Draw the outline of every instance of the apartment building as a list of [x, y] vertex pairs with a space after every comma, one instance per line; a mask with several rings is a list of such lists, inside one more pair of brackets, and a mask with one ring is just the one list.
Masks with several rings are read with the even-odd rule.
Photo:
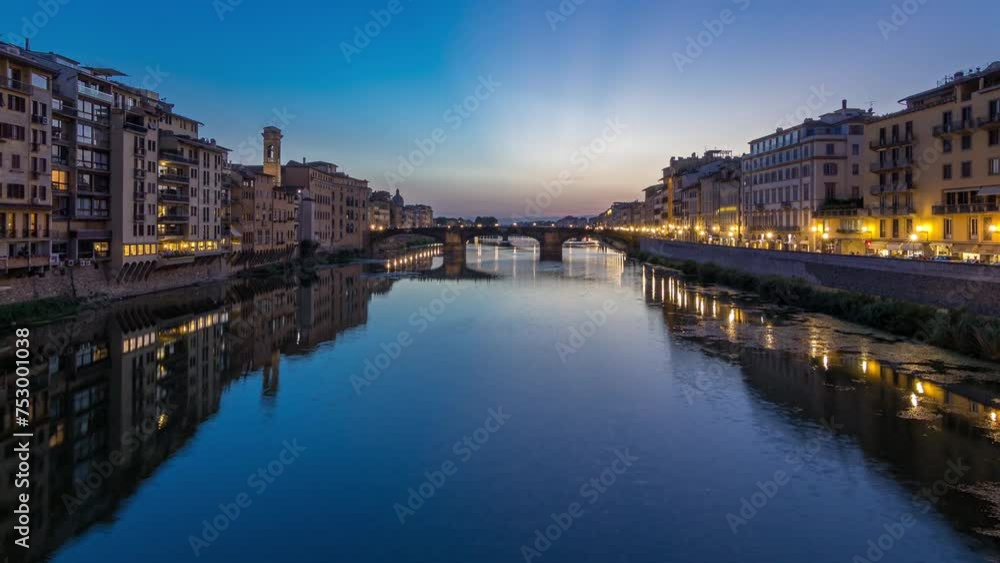
[[634, 227], [641, 226], [643, 219], [643, 211], [644, 207], [643, 203], [637, 200], [630, 202], [616, 202], [612, 203], [611, 207], [602, 213], [597, 219], [604, 227], [615, 228]]
[[339, 166], [330, 162], [318, 161], [308, 162], [304, 158], [302, 162], [290, 161], [282, 167], [286, 182], [302, 190], [303, 203], [299, 211], [301, 226], [300, 240], [315, 240], [323, 248], [335, 250], [356, 250], [364, 248], [366, 236], [371, 224], [368, 211], [371, 192], [367, 181], [354, 178], [339, 170]]
[[663, 186], [660, 218], [666, 221], [654, 226], [674, 232], [679, 236], [692, 239], [705, 232], [713, 218], [714, 211], [704, 211], [708, 205], [707, 195], [702, 189], [702, 179], [714, 175], [724, 168], [731, 168], [734, 162], [731, 151], [721, 150], [708, 150], [701, 157], [694, 153], [688, 157], [672, 157], [669, 167], [663, 169]]
[[930, 89], [904, 98], [905, 109], [879, 118], [869, 126], [867, 137], [870, 157], [869, 180], [871, 188], [864, 196], [873, 222], [871, 237], [873, 250], [883, 254], [919, 253], [995, 263], [1000, 259], [1000, 235], [997, 230], [1000, 219], [1000, 62], [995, 62], [984, 68], [954, 73]]
[[750, 151], [743, 161], [743, 223], [746, 227], [745, 240], [755, 247], [805, 251], [822, 250], [826, 252], [863, 253], [865, 248], [863, 185], [867, 175], [862, 168], [867, 161], [864, 149], [866, 124], [872, 119], [870, 111], [848, 107], [845, 99], [840, 110], [822, 115], [817, 119], [807, 119], [802, 123], [750, 141]]
[[433, 211], [430, 206], [419, 204], [413, 205], [405, 205], [402, 211], [403, 221], [403, 228], [409, 229], [412, 228], [429, 228], [434, 226]]
[[642, 219], [641, 223], [643, 227], [654, 228], [666, 227], [669, 214], [663, 210], [667, 204], [667, 184], [670, 180], [665, 180], [661, 183], [652, 185], [643, 190], [643, 202]]
[[369, 227], [371, 231], [387, 230], [393, 228], [391, 219], [393, 214], [392, 209], [392, 198], [390, 192], [383, 190], [373, 192], [369, 199], [369, 209], [370, 223]]
[[735, 245], [739, 242], [742, 229], [740, 213], [741, 175], [741, 160], [730, 155], [725, 159], [705, 166], [704, 175], [699, 178], [696, 188], [698, 195], [698, 204], [696, 208], [695, 227], [708, 242]]
[[20, 48], [0, 43], [0, 275], [22, 275], [48, 269], [51, 258], [52, 187], [49, 166], [52, 152], [50, 148], [51, 134], [50, 113], [52, 102], [54, 74], [50, 68], [31, 59]]
[[247, 253], [293, 252], [298, 243], [298, 189], [284, 187], [276, 184], [277, 177], [263, 172], [263, 167], [233, 165], [229, 170], [232, 226], [230, 232], [233, 242], [233, 248]]

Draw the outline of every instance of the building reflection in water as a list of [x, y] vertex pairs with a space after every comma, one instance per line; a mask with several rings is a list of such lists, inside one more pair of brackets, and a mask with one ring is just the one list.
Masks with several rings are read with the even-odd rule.
[[[858, 443], [870, 462], [885, 469], [898, 482], [912, 490], [915, 512], [928, 504], [916, 495], [942, 481], [950, 468], [960, 460], [971, 467], [956, 488], [951, 488], [934, 503], [934, 508], [974, 541], [990, 543], [994, 549], [1000, 526], [1000, 504], [993, 493], [1000, 478], [1000, 469], [993, 460], [1000, 459], [999, 384], [968, 377], [957, 377], [918, 371], [919, 366], [882, 361], [869, 350], [873, 347], [863, 336], [841, 334], [830, 328], [774, 323], [766, 314], [750, 313], [733, 303], [731, 298], [686, 281], [674, 272], [644, 267], [642, 278], [646, 303], [663, 309], [666, 324], [674, 335], [694, 341], [713, 355], [740, 366], [746, 384], [761, 398], [806, 424], [835, 421], [840, 437]], [[804, 332], [795, 347], [778, 346], [778, 339], [786, 340], [790, 331]], [[852, 340], [843, 347], [836, 345], [838, 340]]]
[[[303, 353], [366, 321], [370, 296], [390, 291], [392, 279], [367, 276], [359, 264], [320, 271], [312, 284], [298, 286], [283, 279], [245, 281], [130, 300], [82, 317], [77, 321], [35, 329], [31, 336], [37, 361], [31, 374], [33, 438], [31, 476], [32, 555], [50, 552], [92, 525], [113, 516], [119, 504], [134, 493], [143, 481], [194, 435], [199, 424], [217, 412], [223, 391], [233, 382], [259, 370], [262, 374], [262, 401], [272, 402], [278, 399], [281, 357]], [[14, 374], [5, 370], [0, 398], [4, 439], [0, 465], [6, 478], [0, 483], [0, 523], [4, 531], [5, 552], [15, 538], [13, 512], [17, 493], [12, 476], [17, 472], [11, 433], [15, 432], [13, 406]], [[0, 351], [0, 366], [13, 366], [13, 340], [7, 340]], [[117, 467], [111, 473], [106, 470], [109, 462]]]

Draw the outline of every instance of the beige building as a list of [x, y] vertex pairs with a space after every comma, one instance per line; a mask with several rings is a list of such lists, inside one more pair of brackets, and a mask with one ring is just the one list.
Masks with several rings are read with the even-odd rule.
[[402, 211], [403, 221], [402, 228], [406, 229], [421, 228], [429, 228], [434, 226], [433, 211], [431, 207], [426, 205], [417, 204], [415, 205], [405, 205]]
[[870, 163], [865, 199], [870, 216], [871, 245], [874, 251], [893, 254], [921, 253], [970, 260], [997, 261], [1000, 254], [1000, 235], [996, 232], [1000, 219], [1000, 61], [985, 68], [956, 73], [933, 88], [904, 98], [905, 109], [879, 118], [869, 126], [867, 135]]
[[52, 193], [50, 163], [52, 151], [50, 147], [51, 136], [50, 113], [52, 102], [54, 73], [51, 68], [30, 58], [19, 48], [0, 43], [0, 275], [19, 275], [48, 269], [51, 259], [51, 235]]
[[301, 240], [312, 240], [319, 243], [321, 248], [337, 250], [357, 250], [364, 247], [365, 235], [370, 227], [370, 220], [368, 216], [368, 202], [371, 192], [367, 185], [367, 181], [354, 178], [339, 170], [338, 165], [322, 161], [307, 162], [304, 158], [302, 162], [289, 161], [284, 167], [286, 182], [299, 188], [302, 192], [302, 205], [300, 209]]
[[263, 172], [263, 167], [232, 166], [229, 172], [231, 205], [231, 233], [234, 251], [250, 253], [271, 253], [275, 251], [291, 254], [298, 245], [298, 195], [296, 190], [283, 187], [276, 184], [277, 177]]
[[866, 177], [865, 127], [871, 116], [869, 111], [848, 107], [845, 99], [840, 110], [807, 120], [800, 124], [750, 141], [750, 153], [743, 158], [743, 207], [744, 240], [753, 246], [801, 251], [864, 252], [863, 187]]
[[370, 196], [369, 201], [370, 230], [375, 231], [383, 231], [392, 228], [392, 204], [390, 192], [382, 190], [383, 191], [376, 191]]

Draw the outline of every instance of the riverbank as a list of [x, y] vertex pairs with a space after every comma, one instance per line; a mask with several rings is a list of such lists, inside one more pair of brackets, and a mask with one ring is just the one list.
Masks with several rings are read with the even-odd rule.
[[948, 310], [870, 294], [824, 288], [799, 279], [776, 276], [761, 276], [711, 263], [701, 263], [691, 260], [679, 261], [639, 251], [631, 254], [633, 258], [649, 264], [673, 269], [702, 284], [715, 284], [757, 294], [764, 301], [829, 315], [840, 319], [964, 354], [978, 359], [1000, 361], [1000, 319], [976, 314], [964, 309]]

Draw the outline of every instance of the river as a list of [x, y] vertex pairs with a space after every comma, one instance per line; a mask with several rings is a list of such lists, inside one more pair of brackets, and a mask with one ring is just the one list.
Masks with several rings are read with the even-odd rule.
[[[478, 246], [466, 255], [467, 276], [448, 280], [436, 249], [422, 249], [382, 265], [353, 265], [321, 271], [307, 282], [279, 279], [242, 280], [115, 303], [32, 332], [33, 350], [30, 551], [13, 546], [17, 492], [11, 476], [0, 483], [5, 554], [12, 561], [176, 563], [186, 561], [622, 562], [626, 561], [951, 562], [996, 561], [1000, 527], [999, 368], [824, 317], [759, 303], [753, 295], [695, 286], [667, 272], [639, 265], [608, 249], [566, 248], [563, 262], [539, 262], [535, 249]], [[4, 475], [14, 476], [12, 339], [4, 345]]]

